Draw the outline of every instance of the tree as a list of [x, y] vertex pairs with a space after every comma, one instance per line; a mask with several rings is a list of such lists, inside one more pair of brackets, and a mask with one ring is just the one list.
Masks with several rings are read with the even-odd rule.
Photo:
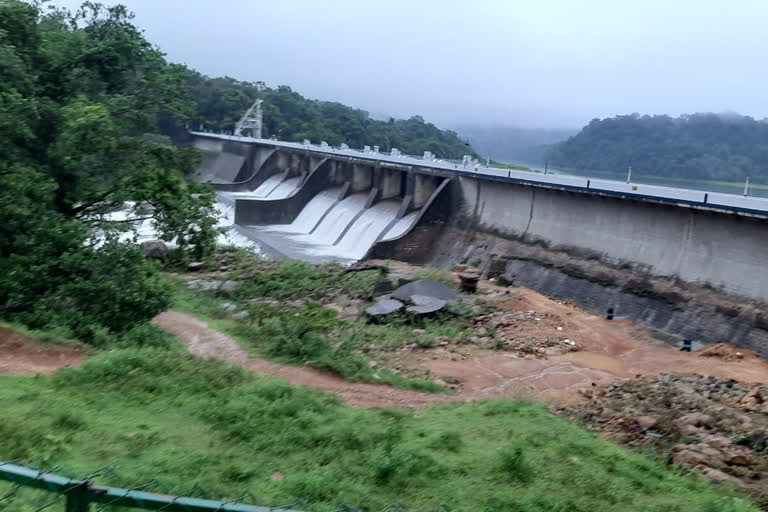
[[[146, 321], [168, 306], [169, 291], [158, 277], [156, 267], [144, 260], [137, 246], [119, 241], [132, 228], [131, 220], [152, 218], [162, 239], [176, 241], [182, 250], [194, 250], [201, 256], [213, 247], [215, 240], [212, 190], [187, 179], [198, 163], [194, 149], [172, 146], [169, 139], [156, 134], [162, 124], [165, 128], [182, 124], [196, 108], [187, 88], [187, 69], [166, 63], [161, 53], [146, 41], [123, 6], [106, 8], [88, 1], [75, 14], [56, 9], [44, 15], [37, 6], [17, 0], [0, 0], [0, 149], [4, 156], [0, 165], [0, 313], [36, 326], [62, 324], [84, 339], [94, 341], [98, 334], [122, 332]], [[129, 201], [134, 205], [127, 220], [116, 222], [106, 215]]]

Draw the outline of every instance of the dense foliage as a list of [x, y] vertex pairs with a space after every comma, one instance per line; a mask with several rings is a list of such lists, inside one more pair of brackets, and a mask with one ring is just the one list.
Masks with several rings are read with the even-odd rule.
[[748, 176], [760, 182], [768, 182], [768, 122], [737, 115], [724, 115], [703, 113], [678, 117], [629, 115], [592, 121], [576, 135], [556, 147], [551, 156], [551, 162], [558, 167], [600, 171], [625, 171], [630, 165], [641, 174], [670, 177], [726, 181], [742, 181]]
[[238, 120], [257, 98], [263, 99], [264, 125], [264, 137], [274, 136], [280, 140], [299, 141], [307, 139], [317, 143], [323, 140], [334, 146], [345, 143], [354, 148], [378, 145], [384, 152], [396, 147], [403, 153], [419, 155], [427, 150], [439, 157], [449, 159], [459, 159], [466, 154], [475, 155], [474, 151], [452, 131], [442, 130], [417, 115], [405, 120], [390, 119], [386, 121], [372, 119], [366, 111], [349, 107], [339, 103], [307, 99], [287, 86], [268, 88], [261, 82], [243, 82], [230, 78], [211, 78], [191, 72], [188, 84], [197, 102], [198, 112], [194, 126], [202, 125], [211, 130], [231, 131]]
[[[177, 125], [194, 112], [194, 101], [183, 92], [187, 69], [166, 63], [162, 55], [145, 40], [124, 7], [105, 8], [87, 1], [75, 14], [54, 9], [44, 12], [35, 4], [12, 0], [0, 0], [0, 153], [0, 314], [35, 327], [62, 324], [84, 341], [100, 340], [143, 323], [168, 305], [169, 290], [135, 245], [123, 242], [132, 217], [152, 218], [161, 237], [202, 254], [214, 245], [211, 191], [184, 178], [198, 165], [194, 150], [175, 147], [157, 134], [162, 126]], [[114, 221], [105, 215], [131, 200], [135, 206], [122, 221]]]

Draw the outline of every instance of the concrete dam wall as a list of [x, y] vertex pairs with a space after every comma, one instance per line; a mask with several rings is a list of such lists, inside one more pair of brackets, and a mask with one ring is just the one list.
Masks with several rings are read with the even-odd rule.
[[574, 302], [600, 313], [613, 306], [617, 314], [672, 335], [689, 336], [706, 343], [724, 341], [751, 348], [768, 358], [768, 318], [762, 315], [768, 297], [768, 244], [765, 240], [767, 217], [753, 212], [729, 212], [688, 201], [659, 201], [508, 180], [498, 177], [436, 171], [432, 168], [356, 158], [343, 154], [317, 154], [297, 148], [272, 147], [267, 143], [223, 142], [219, 147], [205, 141], [198, 143], [208, 154], [201, 173], [234, 206], [236, 230], [260, 246], [264, 253], [318, 262], [335, 260], [349, 262], [365, 257], [390, 258], [447, 268], [462, 262], [479, 268], [490, 277], [504, 272], [517, 284]]

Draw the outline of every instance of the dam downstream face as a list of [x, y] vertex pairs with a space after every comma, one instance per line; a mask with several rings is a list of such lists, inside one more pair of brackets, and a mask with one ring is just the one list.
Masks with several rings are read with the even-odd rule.
[[[254, 225], [231, 225], [228, 232], [235, 245], [242, 245], [247, 241], [259, 252], [270, 257], [295, 259], [315, 263], [337, 262], [343, 264], [350, 264], [364, 257], [377, 241], [402, 235], [412, 226], [417, 217], [417, 212], [398, 217], [402, 204], [401, 199], [385, 199], [366, 207], [369, 200], [369, 192], [354, 193], [340, 200], [342, 187], [334, 187], [321, 191], [308, 201], [291, 224]], [[296, 190], [299, 185], [298, 179], [279, 181], [275, 179], [267, 185], [268, 180], [253, 192], [218, 192], [219, 211], [234, 211], [235, 199], [281, 199]]]

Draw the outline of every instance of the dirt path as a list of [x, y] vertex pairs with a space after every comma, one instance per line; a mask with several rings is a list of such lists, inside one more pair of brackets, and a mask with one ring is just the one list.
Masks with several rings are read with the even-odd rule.
[[466, 401], [489, 398], [529, 396], [549, 401], [564, 402], [581, 399], [577, 390], [636, 376], [667, 373], [735, 378], [748, 383], [768, 383], [768, 363], [745, 352], [744, 360], [728, 361], [683, 353], [651, 337], [642, 329], [627, 321], [608, 321], [567, 304], [557, 302], [529, 290], [520, 290], [502, 307], [523, 310], [530, 309], [559, 316], [568, 333], [580, 340], [583, 350], [543, 359], [525, 359], [503, 351], [495, 351], [463, 357], [436, 357], [425, 360], [418, 365], [439, 377], [458, 377], [462, 383], [462, 389], [453, 396], [435, 395], [397, 389], [388, 386], [349, 382], [310, 368], [282, 365], [259, 359], [253, 359], [230, 337], [214, 330], [192, 316], [176, 312], [161, 313], [154, 322], [178, 337], [192, 353], [202, 357], [220, 359], [260, 373], [282, 377], [293, 384], [307, 386], [334, 393], [352, 406], [415, 408], [451, 400]]
[[344, 401], [352, 406], [365, 407], [376, 407], [415, 408], [447, 401], [453, 397], [429, 394], [397, 389], [388, 386], [359, 383], [351, 383], [330, 375], [308, 368], [283, 365], [260, 359], [251, 358], [231, 337], [208, 327], [206, 323], [184, 313], [169, 311], [157, 316], [152, 322], [178, 337], [188, 348], [192, 354], [205, 358], [219, 359], [263, 374], [277, 376], [287, 379], [291, 384], [311, 387], [336, 394]]
[[0, 375], [20, 375], [51, 374], [60, 368], [79, 366], [83, 359], [79, 350], [73, 346], [41, 342], [18, 332], [4, 328], [0, 328]]

